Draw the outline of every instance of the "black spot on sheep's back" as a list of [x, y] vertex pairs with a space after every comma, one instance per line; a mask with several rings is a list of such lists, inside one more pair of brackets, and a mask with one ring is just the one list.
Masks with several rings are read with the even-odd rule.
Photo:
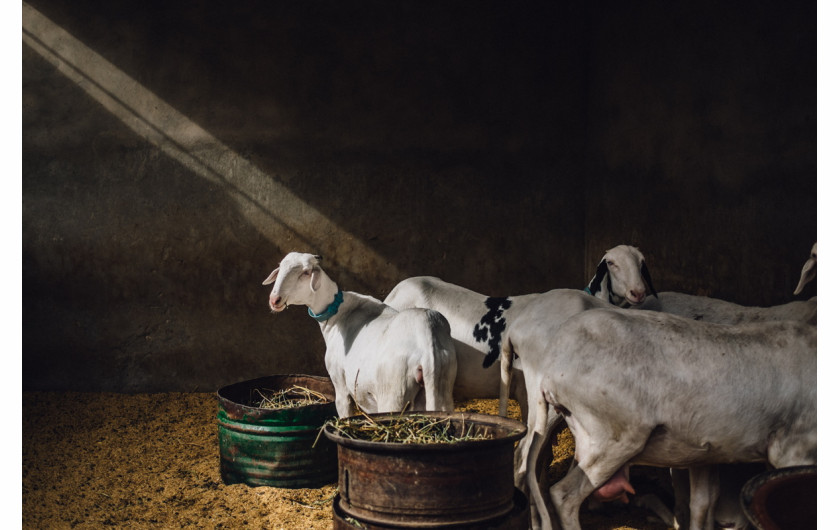
[[488, 309], [488, 311], [475, 326], [473, 332], [473, 337], [479, 342], [487, 342], [490, 349], [483, 363], [483, 367], [487, 368], [493, 364], [500, 356], [501, 335], [506, 327], [506, 321], [503, 315], [504, 311], [510, 308], [512, 303], [509, 298], [495, 297], [488, 297], [485, 301], [485, 305]]

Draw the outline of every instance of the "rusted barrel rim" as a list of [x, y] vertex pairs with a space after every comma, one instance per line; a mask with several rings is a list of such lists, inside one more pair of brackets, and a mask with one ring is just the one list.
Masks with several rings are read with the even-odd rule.
[[763, 503], [766, 499], [768, 492], [764, 486], [769, 483], [779, 480], [789, 479], [804, 478], [810, 475], [816, 477], [817, 467], [814, 465], [804, 465], [802, 466], [794, 466], [776, 469], [762, 473], [753, 477], [746, 482], [741, 491], [741, 507], [752, 525], [759, 529], [765, 528], [759, 517], [763, 517], [767, 514], [763, 512], [759, 513], [754, 502]]
[[[436, 524], [436, 527], [445, 528], [454, 526], [459, 529], [474, 530], [526, 530], [530, 527], [529, 506], [529, 498], [521, 491], [514, 488], [513, 503], [513, 509], [501, 516], [494, 519], [484, 520], [475, 524], [459, 522], [452, 525]], [[341, 497], [338, 493], [333, 500], [333, 520], [335, 529], [352, 529], [360, 527], [350, 522], [346, 518], [354, 519], [367, 530], [393, 530], [415, 528], [411, 523], [395, 526], [352, 516], [341, 505]]]
[[[230, 384], [220, 388], [217, 392], [219, 402], [225, 410], [231, 412], [237, 410], [247, 412], [252, 416], [263, 414], [273, 414], [279, 411], [299, 409], [305, 410], [333, 406], [335, 398], [334, 391], [331, 381], [328, 377], [298, 374], [278, 374]], [[320, 403], [300, 406], [293, 409], [270, 409], [251, 406], [247, 404], [236, 393], [246, 388], [252, 389], [262, 387], [285, 386], [288, 382], [296, 383], [302, 386], [315, 382], [319, 388], [310, 388], [325, 394], [328, 399], [327, 403]]]
[[[501, 444], [510, 444], [524, 437], [528, 428], [520, 421], [505, 417], [478, 413], [462, 412], [420, 411], [412, 411], [404, 413], [385, 413], [367, 414], [372, 419], [385, 421], [399, 418], [414, 414], [418, 414], [434, 418], [462, 421], [486, 426], [505, 431], [503, 435], [487, 439], [445, 443], [407, 443], [381, 442], [351, 439], [337, 433], [333, 425], [328, 422], [325, 426], [323, 432], [331, 441], [343, 446], [366, 451], [379, 450], [385, 450], [392, 452], [443, 451], [459, 451], [467, 447], [490, 447]], [[347, 418], [351, 420], [364, 418], [366, 416], [359, 415]]]

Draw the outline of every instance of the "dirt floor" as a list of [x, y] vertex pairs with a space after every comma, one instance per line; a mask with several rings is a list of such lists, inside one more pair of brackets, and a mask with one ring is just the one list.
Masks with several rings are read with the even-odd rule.
[[[143, 394], [23, 392], [22, 457], [22, 525], [24, 529], [117, 527], [122, 528], [209, 528], [332, 529], [332, 499], [336, 492], [335, 483], [319, 489], [285, 489], [224, 484], [220, 479], [216, 416], [217, 400], [215, 393], [179, 393]], [[651, 514], [633, 506], [616, 506], [595, 514], [582, 509], [581, 522], [586, 529], [665, 530], [667, 525], [649, 520]], [[569, 463], [571, 441], [567, 430], [555, 450], [551, 473], [558, 477]], [[493, 414], [497, 412], [498, 400], [477, 400], [458, 404], [458, 409]]]

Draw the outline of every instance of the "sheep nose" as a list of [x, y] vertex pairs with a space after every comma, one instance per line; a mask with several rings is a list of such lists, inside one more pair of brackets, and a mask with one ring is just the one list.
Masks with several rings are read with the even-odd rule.
[[271, 294], [269, 300], [270, 304], [272, 307], [275, 306], [280, 298], [280, 296], [275, 294]]
[[644, 290], [639, 291], [635, 290], [630, 290], [630, 296], [632, 300], [638, 303], [642, 303], [645, 300], [646, 296], [646, 291]]

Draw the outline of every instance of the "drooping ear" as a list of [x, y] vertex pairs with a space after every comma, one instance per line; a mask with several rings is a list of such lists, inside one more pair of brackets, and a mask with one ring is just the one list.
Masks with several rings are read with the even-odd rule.
[[608, 271], [607, 261], [603, 258], [597, 267], [595, 275], [588, 285], [587, 288], [592, 295], [595, 295], [601, 288], [601, 284], [604, 278]]
[[642, 276], [648, 287], [651, 293], [654, 297], [659, 298], [652, 282], [651, 276], [645, 262], [643, 260], [641, 268], [641, 272]]
[[271, 273], [262, 283], [263, 285], [267, 285], [271, 284], [275, 282], [278, 275], [280, 268], [279, 270], [279, 267], [274, 270]]
[[311, 271], [310, 286], [312, 292], [316, 292], [320, 287], [321, 280], [321, 276], [322, 270], [318, 267], [314, 267]]

